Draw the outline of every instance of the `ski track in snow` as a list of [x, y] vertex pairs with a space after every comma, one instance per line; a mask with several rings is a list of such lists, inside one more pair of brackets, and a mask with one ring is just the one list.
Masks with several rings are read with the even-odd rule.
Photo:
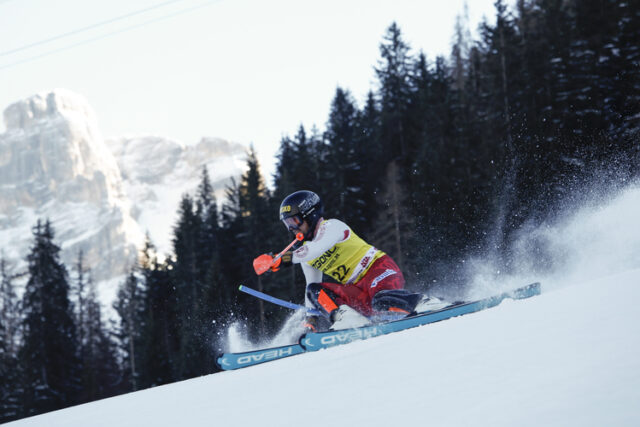
[[[517, 276], [505, 277], [488, 268], [476, 275], [474, 293], [481, 295], [538, 280], [542, 282], [542, 295], [521, 301], [507, 300], [496, 308], [364, 341], [275, 361], [236, 371], [224, 372], [58, 411], [8, 424], [18, 426], [124, 426], [297, 425], [311, 426], [344, 425], [387, 426], [409, 424], [447, 426], [604, 426], [640, 426], [640, 312], [636, 307], [640, 297], [640, 197], [640, 188], [631, 188], [601, 206], [592, 205], [554, 224], [530, 231], [518, 242], [522, 268]], [[537, 277], [527, 257], [527, 248], [534, 242], [563, 261]], [[239, 328], [233, 329], [228, 343], [237, 350], [247, 345]], [[272, 343], [290, 334], [286, 327]]]

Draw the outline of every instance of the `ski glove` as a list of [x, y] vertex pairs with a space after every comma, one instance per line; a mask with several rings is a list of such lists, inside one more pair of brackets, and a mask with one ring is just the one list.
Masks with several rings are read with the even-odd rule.
[[256, 274], [260, 275], [266, 272], [270, 271], [274, 272], [279, 271], [280, 265], [291, 265], [292, 253], [293, 252], [289, 251], [284, 253], [281, 257], [274, 261], [273, 253], [263, 254], [254, 259], [253, 264], [254, 269]]

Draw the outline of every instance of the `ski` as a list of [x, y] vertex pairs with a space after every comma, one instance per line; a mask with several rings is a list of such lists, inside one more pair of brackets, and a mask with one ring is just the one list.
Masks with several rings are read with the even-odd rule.
[[428, 324], [479, 311], [499, 305], [505, 299], [523, 299], [541, 294], [541, 284], [537, 282], [517, 289], [479, 300], [451, 305], [438, 310], [420, 313], [399, 319], [384, 322], [358, 328], [314, 333], [310, 332], [301, 336], [298, 344], [294, 344], [239, 353], [224, 353], [217, 358], [216, 363], [221, 370], [232, 370], [255, 365], [295, 355], [308, 351], [313, 351], [374, 337]]
[[232, 370], [260, 364], [266, 362], [291, 356], [301, 353], [305, 351], [299, 344], [292, 344], [283, 346], [263, 349], [239, 353], [225, 353], [216, 359], [216, 363], [221, 370]]
[[455, 304], [438, 310], [421, 313], [392, 321], [358, 328], [314, 333], [314, 332], [307, 333], [300, 338], [300, 346], [306, 351], [314, 351], [356, 341], [370, 338], [428, 324], [479, 311], [499, 305], [506, 298], [519, 299], [528, 298], [540, 294], [541, 290], [540, 282], [532, 284], [490, 297], [466, 303]]

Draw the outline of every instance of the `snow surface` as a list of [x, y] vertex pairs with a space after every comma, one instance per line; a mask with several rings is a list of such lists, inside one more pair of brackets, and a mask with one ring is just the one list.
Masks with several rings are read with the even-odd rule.
[[525, 260], [527, 241], [533, 239], [562, 260], [537, 278], [543, 282], [542, 295], [521, 301], [506, 300], [498, 307], [426, 326], [326, 350], [304, 354], [237, 371], [225, 372], [100, 401], [15, 422], [14, 426], [125, 426], [296, 425], [311, 426], [344, 425], [387, 426], [391, 425], [482, 426], [640, 426], [640, 309], [640, 226], [640, 188], [629, 189], [599, 206], [593, 205], [542, 229], [530, 230], [519, 244], [522, 251], [522, 276], [501, 277], [489, 268], [477, 277], [478, 293], [486, 293], [490, 275], [498, 276], [496, 288], [526, 284], [532, 270]]

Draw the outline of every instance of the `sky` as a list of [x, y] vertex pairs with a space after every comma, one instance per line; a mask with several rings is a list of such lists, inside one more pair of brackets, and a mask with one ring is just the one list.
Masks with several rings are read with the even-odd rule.
[[[542, 294], [525, 300], [506, 300], [496, 307], [417, 328], [315, 352], [310, 352], [235, 371], [223, 372], [82, 405], [10, 423], [6, 427], [155, 426], [205, 426], [218, 425], [249, 426], [377, 426], [404, 425], [520, 427], [610, 426], [640, 426], [640, 312], [636, 306], [640, 295], [640, 229], [636, 226], [640, 208], [640, 187], [635, 186], [613, 196], [607, 202], [573, 210], [565, 218], [528, 236], [556, 256], [556, 268], [536, 275], [542, 284]], [[494, 278], [493, 286], [513, 288], [530, 282], [530, 272], [525, 267], [509, 278]], [[520, 254], [531, 258], [538, 250]]]
[[[64, 0], [0, 0], [0, 109], [29, 96], [57, 88], [65, 88], [83, 95], [95, 111], [103, 134], [106, 138], [130, 135], [159, 135], [193, 145], [205, 136], [222, 138], [256, 148], [266, 177], [273, 173], [274, 159], [282, 136], [295, 134], [302, 123], [308, 131], [314, 126], [323, 131], [336, 87], [348, 88], [361, 107], [368, 91], [375, 88], [375, 66], [380, 57], [379, 45], [387, 28], [395, 20], [415, 55], [422, 49], [429, 59], [449, 54], [456, 17], [464, 12], [465, 0], [328, 0], [318, 1], [288, 0], [114, 0], [107, 1]], [[470, 25], [472, 32], [484, 16], [493, 23], [494, 0], [466, 0]], [[2, 122], [0, 132], [6, 131]]]

